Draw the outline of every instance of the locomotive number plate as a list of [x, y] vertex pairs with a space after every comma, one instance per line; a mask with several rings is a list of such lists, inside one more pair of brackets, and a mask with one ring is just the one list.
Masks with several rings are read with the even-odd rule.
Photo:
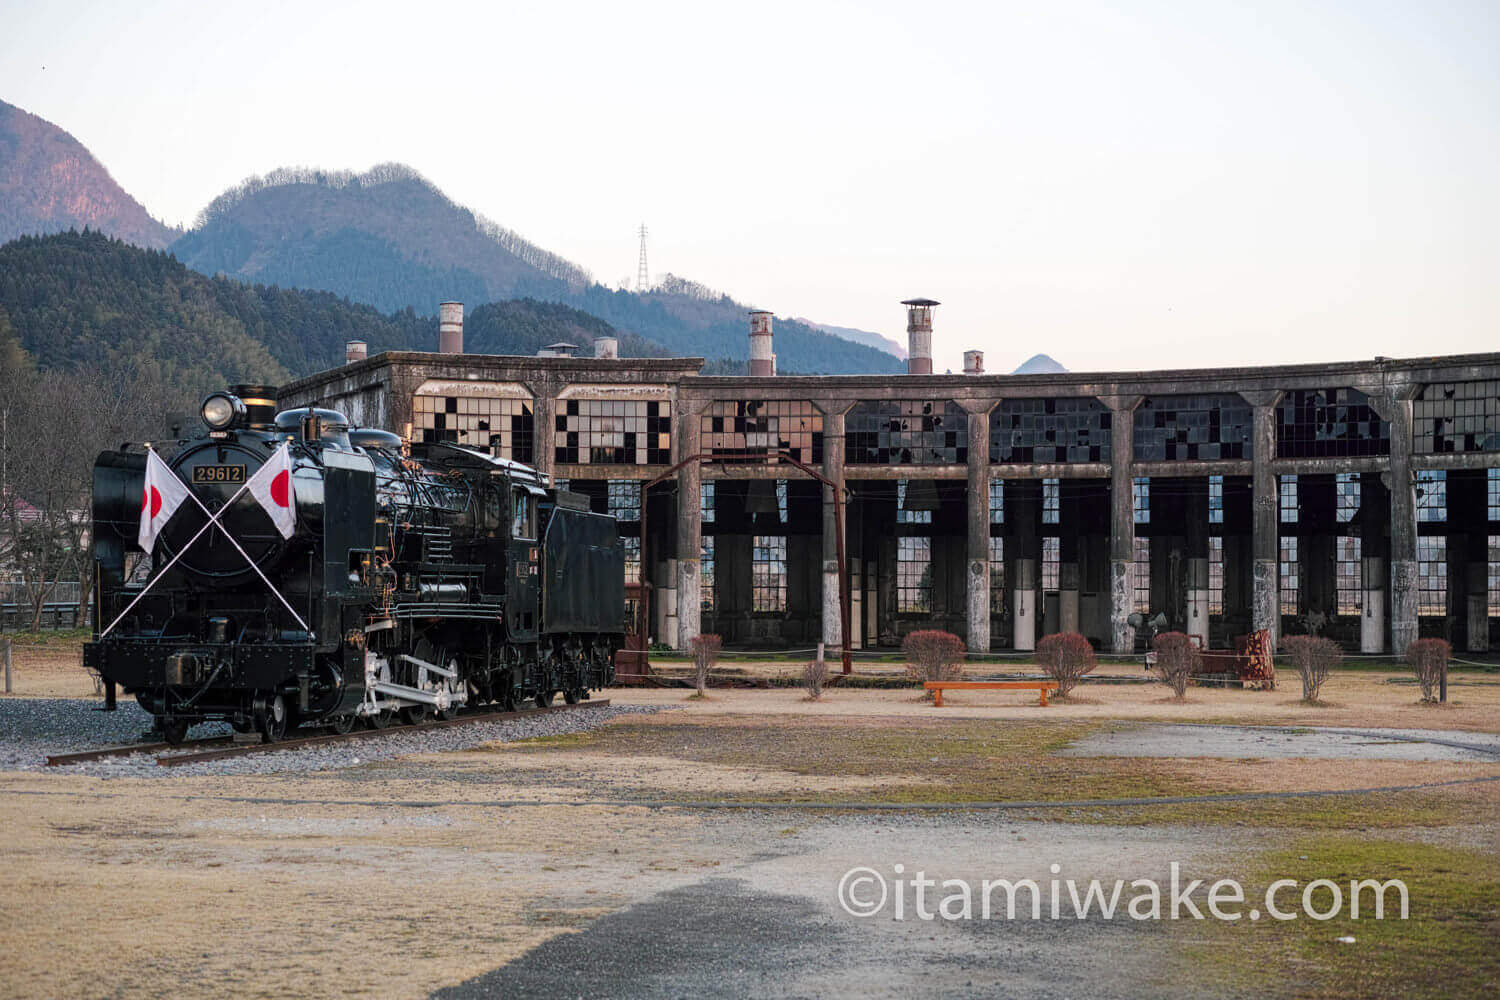
[[242, 465], [200, 465], [193, 468], [192, 480], [194, 484], [242, 484], [245, 480], [246, 467]]

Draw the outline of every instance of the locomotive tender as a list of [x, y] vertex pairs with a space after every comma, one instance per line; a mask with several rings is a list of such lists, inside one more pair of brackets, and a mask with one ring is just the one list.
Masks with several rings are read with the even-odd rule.
[[[533, 468], [452, 443], [414, 445], [408, 455], [400, 438], [386, 431], [350, 428], [343, 414], [315, 407], [275, 412], [272, 388], [235, 385], [204, 400], [205, 433], [182, 441], [167, 464], [193, 495], [172, 514], [148, 555], [137, 544], [148, 456], [124, 449], [102, 453], [95, 463], [93, 517], [98, 582], [94, 641], [85, 645], [85, 664], [103, 677], [110, 708], [118, 685], [152, 714], [167, 741], [180, 742], [193, 722], [227, 719], [238, 730], [274, 742], [303, 721], [323, 721], [339, 731], [456, 714], [460, 706], [495, 702], [509, 710], [527, 701], [546, 707], [558, 693], [571, 704], [613, 681], [613, 657], [624, 641], [624, 555], [614, 518], [590, 512], [587, 498], [555, 489]], [[289, 441], [296, 516], [291, 538], [283, 538], [264, 509], [241, 488]]]

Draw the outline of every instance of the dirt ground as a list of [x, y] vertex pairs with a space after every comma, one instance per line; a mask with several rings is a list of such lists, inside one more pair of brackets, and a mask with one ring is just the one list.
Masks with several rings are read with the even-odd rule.
[[83, 669], [80, 646], [71, 643], [64, 645], [12, 645], [12, 678], [13, 692], [9, 697], [47, 697], [82, 698], [103, 697], [93, 675]]
[[[665, 704], [674, 710], [616, 722], [597, 733], [376, 763], [316, 775], [105, 780], [58, 772], [0, 773], [0, 860], [8, 874], [0, 905], [0, 997], [323, 996], [420, 997], [447, 987], [453, 996], [745, 994], [980, 995], [1329, 995], [1313, 974], [1346, 958], [1314, 956], [1293, 978], [1274, 968], [1247, 985], [1162, 978], [1203, 932], [1162, 926], [986, 927], [852, 921], [832, 905], [838, 876], [853, 865], [923, 864], [953, 877], [1045, 875], [1053, 862], [1082, 877], [1161, 877], [1174, 860], [1198, 877], [1239, 871], [1264, 847], [1293, 848], [1316, 830], [1436, 845], [1492, 861], [1499, 853], [1500, 780], [1366, 802], [1315, 799], [1317, 811], [1155, 816], [1104, 808], [1045, 813], [710, 811], [672, 804], [703, 799], [906, 801], [906, 797], [1065, 796], [1134, 789], [1204, 792], [1358, 788], [1500, 777], [1500, 762], [1080, 759], [1057, 756], [1063, 743], [1097, 728], [1155, 721], [1420, 728], [1500, 733], [1500, 684], [1455, 684], [1448, 707], [1420, 707], [1414, 686], [1386, 683], [1388, 675], [1349, 672], [1328, 682], [1329, 707], [1302, 707], [1293, 693], [1192, 689], [1186, 704], [1165, 701], [1161, 686], [1089, 686], [1078, 700], [1040, 709], [1026, 692], [959, 692], [940, 710], [904, 690], [833, 690], [815, 704], [794, 690], [716, 690], [703, 702], [674, 689], [613, 689], [617, 703]], [[58, 694], [83, 671], [62, 661], [26, 667], [24, 694]], [[793, 960], [807, 939], [831, 942], [813, 961]]]

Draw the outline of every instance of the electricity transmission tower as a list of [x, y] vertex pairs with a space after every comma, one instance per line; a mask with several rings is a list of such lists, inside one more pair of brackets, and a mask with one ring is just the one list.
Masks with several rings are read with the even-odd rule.
[[640, 247], [637, 280], [637, 290], [643, 292], [649, 289], [649, 276], [647, 252], [647, 228], [643, 222], [639, 228]]

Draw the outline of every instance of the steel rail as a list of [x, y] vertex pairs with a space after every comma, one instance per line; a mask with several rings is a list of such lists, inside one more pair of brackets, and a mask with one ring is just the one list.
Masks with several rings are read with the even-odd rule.
[[415, 724], [395, 725], [382, 729], [357, 730], [346, 734], [328, 733], [267, 743], [244, 744], [199, 752], [166, 754], [155, 759], [158, 766], [173, 767], [312, 746], [356, 741], [428, 730], [455, 727], [479, 722], [511, 721], [539, 715], [587, 709], [604, 708], [611, 704], [608, 698], [573, 704], [504, 712], [488, 712], [465, 716], [450, 720], [438, 719]]
[[165, 742], [156, 742], [119, 745], [78, 752], [50, 755], [46, 759], [46, 766], [63, 766], [120, 756], [169, 750], [189, 748], [197, 746], [217, 746], [229, 743], [233, 737], [222, 736], [190, 741], [175, 745]]

